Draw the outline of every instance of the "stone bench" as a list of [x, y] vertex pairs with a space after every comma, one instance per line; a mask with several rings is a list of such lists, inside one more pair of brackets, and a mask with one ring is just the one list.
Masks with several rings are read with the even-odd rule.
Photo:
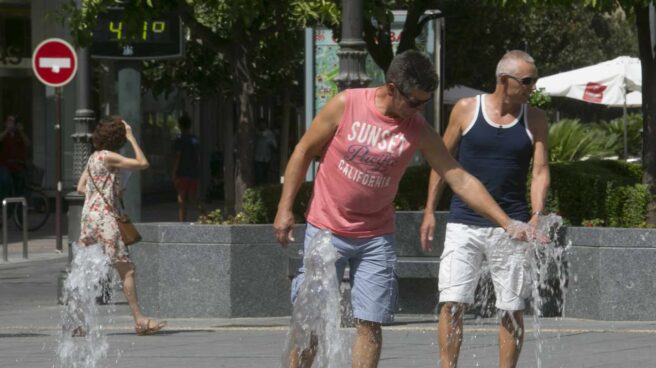
[[[291, 279], [298, 265], [304, 226], [298, 224], [294, 230], [296, 241], [284, 250], [276, 243], [271, 225], [239, 225], [221, 226], [172, 223], [137, 224], [144, 240], [130, 248], [131, 257], [137, 267], [136, 280], [140, 301], [145, 313], [156, 317], [205, 318], [224, 318], [286, 316], [291, 313], [290, 291]], [[570, 244], [567, 258], [568, 288], [565, 316], [579, 318], [629, 320], [656, 320], [656, 305], [653, 301], [656, 291], [656, 233], [656, 229], [567, 228], [563, 233], [565, 244]], [[422, 212], [397, 212], [397, 237], [396, 235], [401, 313], [433, 313], [437, 304], [437, 277], [444, 236], [446, 213], [437, 213], [436, 240], [432, 252], [426, 253], [420, 249], [418, 231], [422, 217]]]
[[568, 253], [568, 289], [563, 316], [568, 317], [601, 320], [615, 320], [656, 321], [656, 266], [656, 229], [591, 228], [581, 227], [565, 228], [565, 239], [572, 245]]
[[140, 304], [146, 314], [161, 318], [222, 318], [287, 316], [291, 313], [290, 282], [287, 276], [287, 260], [298, 253], [303, 235], [304, 226], [298, 224], [294, 230], [296, 241], [284, 249], [277, 244], [270, 224], [256, 225], [203, 225], [175, 223], [145, 223], [136, 225], [143, 237], [142, 241], [130, 247], [130, 257], [137, 267], [136, 282]]

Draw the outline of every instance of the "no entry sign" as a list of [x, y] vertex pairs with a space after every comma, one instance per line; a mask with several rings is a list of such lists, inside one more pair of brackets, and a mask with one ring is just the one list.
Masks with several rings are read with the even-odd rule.
[[32, 56], [32, 65], [34, 73], [41, 82], [49, 86], [56, 87], [60, 87], [67, 84], [75, 75], [77, 68], [77, 57], [75, 51], [71, 45], [65, 41], [57, 38], [51, 38], [43, 41], [36, 48]]

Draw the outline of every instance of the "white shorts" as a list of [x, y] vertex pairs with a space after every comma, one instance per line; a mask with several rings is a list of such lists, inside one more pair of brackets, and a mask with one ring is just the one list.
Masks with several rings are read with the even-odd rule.
[[483, 259], [487, 260], [495, 291], [497, 309], [509, 311], [517, 311], [525, 309], [525, 300], [530, 294], [531, 278], [529, 270], [530, 266], [529, 256], [533, 253], [529, 251], [528, 243], [509, 240], [503, 229], [498, 227], [483, 227], [454, 223], [447, 223], [444, 250], [440, 260], [439, 277], [439, 302], [453, 302], [471, 304], [475, 301], [475, 291], [482, 272]]

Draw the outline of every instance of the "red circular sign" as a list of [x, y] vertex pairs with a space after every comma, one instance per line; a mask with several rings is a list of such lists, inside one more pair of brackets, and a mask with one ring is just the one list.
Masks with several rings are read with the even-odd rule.
[[58, 87], [65, 85], [74, 77], [77, 69], [77, 57], [75, 51], [71, 45], [62, 39], [54, 38], [43, 40], [36, 48], [32, 56], [32, 65], [34, 73], [41, 82], [49, 86]]

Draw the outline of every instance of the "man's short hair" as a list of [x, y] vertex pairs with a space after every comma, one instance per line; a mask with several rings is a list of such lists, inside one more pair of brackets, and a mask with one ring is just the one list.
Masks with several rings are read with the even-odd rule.
[[410, 94], [412, 90], [418, 89], [427, 92], [433, 92], [439, 84], [439, 80], [432, 62], [427, 55], [416, 50], [407, 50], [395, 56], [390, 64], [386, 73], [386, 83], [393, 83], [399, 88], [402, 93]]
[[497, 65], [496, 72], [497, 82], [502, 75], [515, 75], [517, 72], [517, 61], [523, 61], [527, 63], [535, 65], [534, 59], [527, 53], [523, 51], [519, 50], [512, 50], [505, 53]]

